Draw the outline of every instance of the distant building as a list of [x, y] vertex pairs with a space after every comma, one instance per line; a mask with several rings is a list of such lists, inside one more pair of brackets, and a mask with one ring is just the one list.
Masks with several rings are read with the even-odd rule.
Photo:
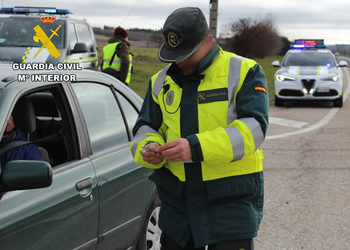
[[158, 48], [160, 47], [159, 43], [156, 43], [152, 41], [148, 41], [142, 40], [144, 41], [139, 41], [139, 47], [142, 48]]

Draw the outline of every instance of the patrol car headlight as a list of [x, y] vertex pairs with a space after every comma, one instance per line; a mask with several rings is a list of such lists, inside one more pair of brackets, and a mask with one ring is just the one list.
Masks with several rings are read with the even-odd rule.
[[332, 81], [336, 82], [339, 81], [340, 77], [341, 76], [337, 74], [337, 75], [330, 76], [325, 78], [322, 78], [323, 81]]
[[332, 80], [335, 82], [339, 80], [340, 76], [338, 75], [336, 75], [332, 77]]
[[287, 81], [295, 81], [296, 79], [291, 77], [280, 75], [276, 75], [276, 80], [280, 82]]

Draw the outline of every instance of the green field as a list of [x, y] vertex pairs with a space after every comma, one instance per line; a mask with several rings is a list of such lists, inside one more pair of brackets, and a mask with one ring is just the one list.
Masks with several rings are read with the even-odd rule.
[[[129, 86], [140, 96], [143, 98], [145, 95], [149, 82], [150, 77], [161, 69], [167, 65], [159, 61], [158, 56], [157, 58], [158, 49], [150, 48], [139, 48], [136, 44], [132, 44], [131, 51], [134, 55], [133, 59], [134, 71], [132, 75], [131, 81]], [[273, 56], [262, 59], [255, 59], [261, 66], [265, 72], [268, 85], [269, 95], [270, 100], [273, 101], [274, 95], [274, 89], [273, 82], [274, 74], [277, 70], [270, 64], [275, 60], [281, 61], [283, 57], [281, 56]], [[102, 60], [102, 49], [105, 43], [102, 42], [98, 43], [99, 49], [99, 56]]]
[[134, 55], [133, 60], [134, 70], [132, 76], [131, 81], [129, 85], [135, 92], [143, 98], [145, 94], [148, 87], [150, 78], [157, 72], [168, 64], [161, 62], [158, 58], [158, 49], [150, 48], [136, 48], [131, 47], [131, 51]]

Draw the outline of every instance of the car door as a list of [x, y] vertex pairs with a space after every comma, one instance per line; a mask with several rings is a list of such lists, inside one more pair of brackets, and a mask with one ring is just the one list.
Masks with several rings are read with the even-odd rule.
[[89, 133], [92, 149], [91, 161], [92, 161], [95, 169], [98, 181], [99, 199], [99, 243], [97, 249], [126, 249], [135, 244], [145, 214], [151, 197], [155, 189], [153, 184], [148, 178], [151, 172], [150, 169], [143, 168], [136, 164], [129, 149], [131, 141], [131, 133], [130, 129], [137, 119], [138, 113], [126, 96], [121, 95], [112, 86], [89, 82], [79, 82], [72, 85], [77, 96], [84, 116]]
[[[62, 122], [65, 136], [61, 139], [65, 142], [57, 155], [71, 151], [71, 156], [62, 163], [53, 166], [53, 181], [51, 186], [46, 188], [17, 191], [12, 191], [0, 194], [0, 249], [4, 250], [29, 249], [35, 250], [44, 249], [95, 249], [97, 242], [98, 216], [98, 203], [97, 180], [93, 166], [89, 158], [82, 154], [84, 137], [79, 118], [75, 107], [69, 103], [63, 87], [59, 85], [45, 87], [39, 92], [28, 91], [24, 96], [29, 98], [34, 94], [42, 94], [54, 98], [54, 102], [57, 104], [59, 117], [55, 117], [55, 121]], [[37, 106], [43, 108], [52, 106], [45, 102]], [[39, 117], [41, 122], [49, 121], [47, 117]], [[1, 97], [6, 99], [6, 89]], [[2, 110], [2, 112], [11, 112], [11, 110]], [[55, 153], [49, 152], [50, 157]], [[59, 142], [49, 141], [54, 144]]]

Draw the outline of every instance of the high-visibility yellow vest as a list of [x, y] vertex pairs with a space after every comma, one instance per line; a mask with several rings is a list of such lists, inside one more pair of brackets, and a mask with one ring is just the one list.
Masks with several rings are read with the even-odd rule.
[[[207, 181], [232, 176], [245, 175], [263, 171], [263, 153], [259, 148], [265, 138], [259, 123], [252, 117], [237, 119], [236, 98], [250, 69], [256, 66], [256, 62], [221, 50], [217, 58], [213, 61], [212, 65], [203, 72], [204, 77], [198, 87], [198, 115], [199, 133], [195, 135], [199, 142], [203, 154], [202, 169], [203, 180]], [[143, 166], [151, 168], [159, 168], [163, 166], [167, 168], [182, 181], [186, 181], [184, 162], [176, 162], [164, 161], [157, 165], [149, 164], [143, 160], [140, 151], [149, 142], [157, 142], [161, 145], [170, 141], [181, 138], [181, 125], [180, 121], [181, 105], [181, 100], [183, 88], [176, 84], [167, 74], [169, 66], [156, 74], [151, 78], [152, 84], [152, 100], [160, 106], [163, 122], [161, 127], [156, 131], [150, 127], [146, 126], [141, 127], [137, 133], [136, 138], [131, 146], [131, 150], [137, 163]], [[262, 93], [252, 89], [252, 98]]]
[[[117, 49], [118, 45], [122, 45], [122, 42], [117, 42], [115, 43], [110, 43], [106, 45], [103, 49], [103, 58], [102, 69], [111, 68], [115, 69], [116, 71], [120, 71], [121, 63], [121, 59], [122, 58], [118, 57], [117, 52], [114, 51]], [[129, 67], [127, 77], [125, 83], [129, 84], [131, 78], [132, 68], [133, 67], [132, 62], [132, 56], [130, 52], [129, 55]], [[113, 56], [114, 55], [113, 61], [111, 61]]]

